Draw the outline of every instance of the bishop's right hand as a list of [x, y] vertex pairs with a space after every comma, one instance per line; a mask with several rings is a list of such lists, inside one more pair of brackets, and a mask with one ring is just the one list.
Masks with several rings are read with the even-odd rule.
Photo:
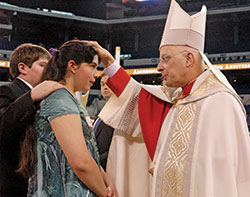
[[110, 53], [109, 51], [108, 51], [104, 48], [99, 45], [98, 42], [94, 41], [90, 41], [84, 40], [82, 41], [87, 44], [92, 46], [96, 51], [98, 55], [101, 59], [101, 60], [105, 67], [106, 68], [110, 65], [114, 63], [115, 59], [114, 58]]

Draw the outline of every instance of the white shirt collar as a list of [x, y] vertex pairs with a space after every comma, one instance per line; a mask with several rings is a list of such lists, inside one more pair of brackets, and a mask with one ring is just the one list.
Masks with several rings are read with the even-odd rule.
[[23, 82], [31, 89], [33, 88], [31, 84], [30, 84], [26, 81], [19, 77], [16, 77]]

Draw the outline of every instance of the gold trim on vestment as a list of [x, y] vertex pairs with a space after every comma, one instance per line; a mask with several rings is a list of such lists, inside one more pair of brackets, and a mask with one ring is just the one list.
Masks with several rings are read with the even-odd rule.
[[[172, 196], [174, 197], [183, 196], [184, 176], [185, 163], [186, 161], [190, 144], [191, 135], [193, 124], [195, 118], [196, 108], [198, 101], [185, 104], [178, 102], [175, 103], [174, 107], [177, 107], [178, 113], [176, 122], [175, 129], [171, 138], [168, 149], [168, 154], [166, 157], [166, 162], [163, 171], [162, 180], [161, 197], [168, 197]], [[190, 98], [196, 97], [211, 91], [212, 89], [216, 89], [222, 87], [226, 87], [212, 74], [207, 77], [194, 92], [189, 95], [189, 99]]]
[[190, 141], [192, 128], [195, 116], [196, 109], [196, 105], [194, 104], [179, 105], [179, 111], [175, 128], [172, 138], [170, 142], [166, 163], [165, 162], [163, 173], [163, 178], [161, 194], [162, 197], [172, 196], [176, 197], [179, 196], [183, 196], [184, 172], [185, 160], [187, 156], [189, 148]]
[[214, 89], [221, 87], [226, 88], [226, 86], [219, 81], [216, 77], [216, 76], [212, 74], [208, 76], [194, 92], [189, 96], [194, 97], [204, 94], [205, 93], [206, 93], [211, 90]]

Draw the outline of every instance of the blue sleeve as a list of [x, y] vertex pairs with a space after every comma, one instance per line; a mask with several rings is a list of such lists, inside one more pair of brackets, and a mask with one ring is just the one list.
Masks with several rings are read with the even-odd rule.
[[73, 114], [80, 114], [75, 98], [65, 89], [60, 89], [53, 92], [46, 98], [41, 102], [40, 114], [39, 115], [44, 117], [50, 121], [51, 120], [64, 115]]

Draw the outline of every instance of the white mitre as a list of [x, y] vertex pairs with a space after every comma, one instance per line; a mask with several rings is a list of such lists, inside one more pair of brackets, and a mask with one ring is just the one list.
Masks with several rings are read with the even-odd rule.
[[186, 45], [195, 49], [199, 51], [203, 59], [209, 68], [216, 77], [227, 87], [235, 94], [237, 94], [226, 78], [219, 69], [214, 68], [214, 67], [203, 52], [204, 51], [205, 33], [206, 19], [206, 15], [207, 11], [206, 6], [203, 5], [201, 11], [191, 16], [181, 8], [179, 4], [174, 0], [172, 0], [171, 3], [166, 23], [161, 42], [160, 48], [166, 45]]
[[160, 46], [160, 48], [165, 45], [186, 45], [194, 48], [202, 52], [204, 51], [205, 25], [206, 27], [206, 15], [207, 11], [206, 6], [203, 5], [201, 11], [191, 16], [181, 8], [179, 4], [174, 0], [172, 0], [169, 11], [165, 27]]

